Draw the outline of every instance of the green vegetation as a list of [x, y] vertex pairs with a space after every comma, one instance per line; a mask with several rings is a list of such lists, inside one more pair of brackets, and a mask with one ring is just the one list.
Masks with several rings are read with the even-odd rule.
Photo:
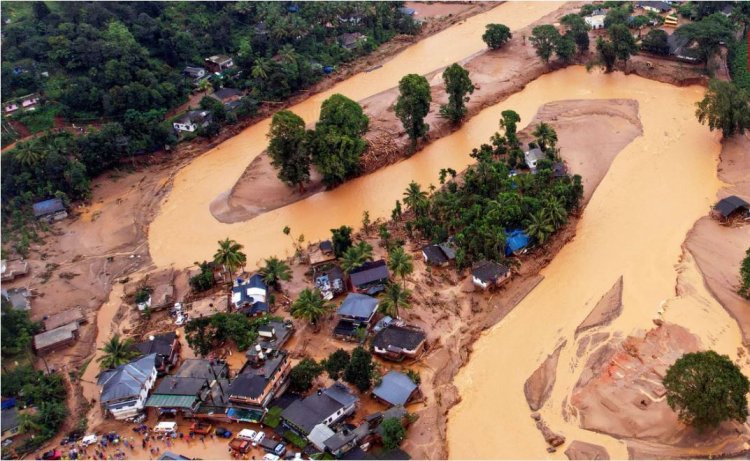
[[204, 261], [197, 266], [200, 268], [200, 273], [191, 277], [189, 283], [193, 291], [198, 292], [203, 292], [208, 290], [215, 286], [216, 282], [215, 281], [213, 269], [213, 263]]
[[303, 184], [309, 181], [311, 158], [307, 147], [305, 125], [303, 119], [290, 111], [282, 110], [273, 115], [270, 131], [268, 135], [270, 139], [268, 150], [273, 165], [278, 171], [278, 177], [281, 181], [290, 186], [297, 186], [302, 190]]
[[372, 354], [360, 346], [352, 350], [351, 359], [344, 372], [344, 380], [356, 386], [361, 391], [366, 391], [371, 387], [375, 369], [372, 359]]
[[201, 356], [205, 356], [214, 349], [219, 347], [227, 341], [232, 341], [240, 351], [245, 350], [251, 346], [257, 338], [259, 327], [266, 324], [272, 320], [281, 320], [280, 318], [266, 315], [260, 317], [250, 318], [241, 312], [225, 313], [221, 312], [208, 317], [201, 317], [192, 319], [185, 325], [185, 337], [191, 349]]
[[718, 50], [721, 43], [731, 43], [734, 39], [734, 28], [730, 20], [720, 13], [714, 13], [709, 16], [704, 17], [698, 21], [685, 24], [677, 28], [674, 33], [697, 43], [699, 52], [707, 69], [709, 60]]
[[686, 354], [675, 362], [667, 371], [663, 383], [667, 391], [667, 401], [671, 408], [676, 411], [683, 422], [702, 430], [716, 427], [724, 421], [735, 420], [742, 423], [748, 418], [748, 406], [746, 396], [750, 389], [750, 382], [727, 356], [718, 355], [714, 350]]
[[627, 26], [617, 21], [607, 28], [608, 40], [598, 37], [596, 47], [598, 54], [596, 61], [592, 64], [604, 67], [607, 73], [612, 72], [618, 60], [623, 62], [624, 67], [627, 63], [631, 56], [637, 53], [638, 47]]
[[292, 278], [292, 271], [287, 263], [275, 257], [264, 259], [265, 265], [260, 269], [260, 273], [263, 277], [265, 283], [271, 286], [273, 286], [276, 291], [280, 291], [280, 281], [290, 281]]
[[360, 105], [356, 102], [340, 94], [335, 94], [322, 103], [320, 117], [313, 132], [309, 132], [311, 157], [317, 169], [323, 176], [323, 183], [330, 187], [340, 184], [349, 178], [358, 173], [361, 156], [368, 144], [362, 137], [369, 127], [369, 118], [364, 114]]
[[415, 214], [407, 224], [420, 233], [423, 238], [435, 242], [441, 242], [454, 235], [457, 248], [456, 261], [459, 268], [467, 267], [480, 260], [503, 261], [507, 230], [517, 229], [531, 231], [537, 243], [543, 243], [564, 224], [568, 214], [577, 209], [583, 193], [580, 176], [553, 175], [552, 166], [560, 160], [554, 147], [555, 134], [551, 127], [539, 127], [535, 130], [546, 149], [546, 157], [537, 163], [535, 174], [520, 173], [512, 176], [509, 170], [523, 165], [523, 152], [515, 130], [520, 118], [514, 111], [503, 111], [501, 123], [505, 133], [496, 133], [491, 139], [492, 145], [484, 144], [471, 152], [477, 163], [468, 168], [460, 181], [454, 179], [446, 181], [444, 186], [428, 197], [416, 184], [411, 184], [407, 190], [404, 201]]
[[[305, 439], [294, 432], [290, 430], [284, 433], [284, 438], [290, 442], [295, 446], [300, 449], [304, 448], [309, 444]], [[331, 459], [336, 459], [329, 455], [331, 454], [326, 453]], [[321, 459], [326, 459], [325, 456]]]
[[391, 272], [402, 278], [402, 282], [405, 284], [406, 277], [412, 273], [414, 269], [413, 262], [413, 258], [406, 252], [402, 246], [390, 248], [388, 255], [388, 266]]
[[397, 448], [406, 437], [406, 431], [401, 421], [397, 418], [387, 418], [380, 424], [383, 431], [382, 437], [383, 445], [386, 450], [391, 450]]
[[408, 74], [401, 79], [399, 83], [399, 96], [395, 106], [395, 112], [401, 121], [404, 128], [411, 142], [410, 147], [410, 152], [415, 152], [418, 139], [425, 138], [430, 126], [423, 121], [429, 111], [430, 103], [432, 101], [429, 84], [424, 76], [413, 74]]
[[557, 44], [560, 38], [560, 34], [554, 26], [550, 25], [541, 25], [533, 28], [530, 40], [535, 50], [538, 57], [546, 64], [548, 64], [551, 58]]
[[305, 288], [299, 295], [297, 299], [291, 304], [291, 315], [295, 318], [307, 320], [311, 325], [315, 326], [320, 318], [329, 312], [334, 307], [324, 300], [320, 291], [316, 289]]
[[581, 16], [576, 14], [568, 14], [561, 19], [561, 23], [565, 26], [567, 30], [565, 34], [566, 37], [571, 37], [575, 43], [580, 54], [587, 52], [589, 50], [590, 42], [588, 34], [589, 27]]
[[129, 362], [133, 359], [142, 354], [134, 347], [134, 342], [131, 337], [121, 341], [119, 334], [114, 334], [101, 349], [99, 348], [104, 354], [97, 359], [100, 364], [101, 369], [106, 370], [116, 368]]
[[469, 94], [472, 94], [475, 88], [469, 77], [469, 72], [458, 64], [454, 63], [445, 70], [442, 74], [449, 100], [447, 104], [441, 106], [440, 111], [441, 115], [455, 124], [459, 123], [465, 116], [467, 111], [466, 104], [469, 100]]
[[235, 241], [227, 238], [222, 241], [218, 241], [219, 247], [214, 256], [214, 263], [221, 265], [224, 269], [227, 276], [231, 277], [238, 269], [246, 264], [246, 255], [241, 251], [243, 246]]
[[153, 290], [150, 286], [141, 286], [136, 292], [134, 296], [134, 302], [137, 304], [147, 302], [150, 297]]
[[384, 295], [379, 304], [380, 310], [385, 314], [395, 318], [400, 318], [399, 313], [400, 309], [407, 309], [411, 307], [409, 301], [411, 296], [411, 292], [410, 290], [395, 283], [389, 283], [386, 287]]
[[263, 419], [263, 424], [273, 429], [277, 428], [281, 422], [281, 413], [283, 412], [283, 408], [275, 406], [268, 410]]
[[697, 108], [696, 115], [700, 122], [709, 126], [711, 130], [720, 129], [725, 139], [736, 134], [742, 135], [750, 126], [750, 91], [742, 89], [733, 83], [716, 80], [711, 80], [703, 100], [696, 103]]
[[332, 244], [334, 251], [335, 256], [338, 258], [342, 257], [348, 248], [352, 246], [352, 241], [351, 236], [353, 229], [348, 226], [342, 226], [336, 229], [331, 229], [332, 235]]
[[512, 34], [509, 28], [502, 24], [487, 24], [485, 33], [483, 34], [482, 38], [489, 48], [494, 49], [500, 48], [512, 38]]
[[373, 254], [373, 248], [367, 241], [360, 241], [355, 245], [348, 248], [340, 258], [342, 270], [348, 274], [361, 266], [367, 262], [372, 260]]
[[740, 287], [738, 291], [739, 294], [746, 299], [750, 299], [750, 248], [747, 249], [746, 255], [742, 262], [740, 270]]
[[293, 367], [290, 373], [290, 389], [291, 391], [300, 393], [308, 391], [312, 386], [313, 381], [323, 372], [323, 367], [313, 359], [309, 358], [305, 358]]
[[54, 127], [54, 119], [60, 108], [51, 104], [43, 104], [32, 111], [24, 111], [13, 115], [12, 118], [17, 121], [23, 124], [32, 134], [48, 130]]
[[21, 365], [10, 370], [4, 369], [2, 374], [3, 396], [8, 397], [16, 397], [18, 404], [35, 406], [37, 410], [35, 413], [21, 415], [19, 423], [22, 432], [31, 433], [32, 437], [26, 438], [22, 444], [15, 449], [18, 454], [28, 453], [39, 448], [55, 436], [68, 416], [68, 409], [66, 405], [67, 392], [62, 376], [58, 373], [45, 374], [28, 365]]
[[350, 361], [351, 357], [349, 353], [343, 349], [338, 349], [329, 355], [329, 357], [321, 362], [322, 365], [327, 372], [329, 377], [334, 380], [338, 380], [342, 373], [347, 367]]
[[10, 303], [3, 297], [1, 302], [2, 314], [2, 323], [1, 321], [2, 332], [0, 336], [2, 355], [3, 358], [11, 358], [29, 352], [33, 336], [41, 331], [42, 327], [40, 323], [31, 321], [29, 317], [28, 311], [14, 309]]
[[417, 385], [421, 384], [421, 378], [419, 372], [411, 369], [410, 369], [406, 371], [407, 376], [411, 379], [413, 383]]
[[668, 35], [664, 30], [658, 29], [653, 29], [641, 40], [641, 49], [656, 54], [664, 56], [668, 55], [669, 53]]
[[746, 91], [750, 91], [750, 71], [748, 68], [748, 41], [746, 36], [745, 38], [735, 42], [730, 48], [729, 59], [729, 63], [732, 80], [738, 87]]

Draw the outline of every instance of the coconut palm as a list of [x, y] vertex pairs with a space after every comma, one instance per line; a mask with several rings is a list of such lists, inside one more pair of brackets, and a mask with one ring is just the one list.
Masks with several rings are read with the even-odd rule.
[[298, 298], [291, 304], [291, 315], [295, 318], [307, 320], [311, 325], [315, 326], [320, 318], [332, 309], [332, 305], [324, 300], [321, 293], [318, 289], [314, 289], [306, 288], [300, 293]]
[[554, 149], [557, 141], [557, 135], [554, 129], [548, 124], [544, 122], [540, 122], [531, 134], [536, 137], [537, 142], [542, 150], [546, 152], [548, 147]]
[[526, 234], [535, 239], [538, 243], [543, 244], [547, 239], [555, 230], [551, 222], [549, 217], [542, 209], [536, 213], [530, 216], [527, 222]]
[[567, 222], [567, 211], [556, 197], [549, 200], [546, 204], [544, 210], [546, 214], [550, 219], [551, 223], [555, 229], [559, 228]]
[[404, 193], [404, 199], [403, 201], [410, 209], [414, 210], [422, 206], [427, 200], [427, 193], [421, 190], [421, 186], [412, 180]]
[[133, 339], [129, 338], [121, 341], [119, 334], [116, 334], [109, 339], [109, 341], [99, 350], [105, 353], [97, 359], [102, 369], [112, 369], [127, 363], [136, 357], [141, 353], [133, 347]]
[[341, 265], [343, 270], [347, 273], [349, 273], [362, 265], [368, 261], [372, 260], [373, 252], [373, 247], [365, 241], [359, 241], [356, 245], [352, 246], [345, 251], [341, 258]]
[[243, 267], [246, 263], [246, 255], [240, 250], [244, 247], [235, 241], [228, 238], [218, 242], [219, 248], [214, 256], [214, 262], [223, 266], [226, 274], [231, 276], [238, 268]]
[[298, 64], [299, 56], [294, 47], [290, 44], [285, 44], [279, 51], [279, 56], [284, 63], [294, 65]]
[[411, 307], [409, 302], [411, 295], [411, 291], [395, 283], [389, 283], [386, 288], [383, 299], [379, 303], [380, 310], [385, 314], [397, 318], [399, 317], [399, 309], [407, 309]]
[[212, 85], [208, 78], [203, 78], [200, 82], [198, 86], [200, 90], [204, 93], [204, 96], [208, 94], [208, 92], [212, 87]]
[[42, 159], [42, 155], [41, 150], [34, 149], [32, 145], [20, 143], [14, 150], [13, 154], [18, 161], [22, 164], [26, 166], [32, 165], [36, 163]]
[[255, 62], [251, 70], [251, 76], [256, 79], [263, 80], [267, 80], [268, 76], [271, 71], [271, 62], [266, 58], [258, 58]]
[[414, 271], [412, 256], [405, 252], [404, 247], [395, 247], [389, 252], [388, 263], [388, 267], [393, 273], [402, 278], [402, 281], [405, 288], [405, 278]]
[[272, 285], [277, 292], [280, 288], [280, 281], [289, 281], [292, 277], [292, 272], [287, 263], [275, 257], [265, 259], [265, 267], [261, 268], [260, 273], [263, 277], [264, 281], [269, 285]]

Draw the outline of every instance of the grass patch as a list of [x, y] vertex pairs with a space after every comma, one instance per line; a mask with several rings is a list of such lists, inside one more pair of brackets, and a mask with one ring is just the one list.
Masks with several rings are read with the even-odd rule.
[[290, 430], [284, 434], [284, 438], [297, 447], [302, 449], [308, 444], [305, 440], [294, 432]]
[[32, 111], [21, 112], [13, 116], [14, 119], [22, 123], [28, 128], [31, 133], [35, 133], [45, 131], [51, 129], [54, 125], [54, 119], [60, 109], [59, 106], [53, 105], [43, 105]]
[[750, 71], [747, 66], [748, 60], [748, 46], [747, 37], [745, 37], [737, 42], [730, 50], [730, 71], [732, 79], [737, 86], [750, 91]]
[[279, 426], [281, 420], [280, 416], [283, 410], [281, 407], [276, 406], [268, 410], [263, 420], [263, 423], [268, 426], [274, 429]]

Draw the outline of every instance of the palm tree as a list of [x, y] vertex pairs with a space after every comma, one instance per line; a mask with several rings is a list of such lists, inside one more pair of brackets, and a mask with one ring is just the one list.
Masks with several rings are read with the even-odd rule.
[[134, 358], [140, 355], [140, 352], [134, 348], [132, 339], [130, 338], [121, 341], [119, 334], [116, 334], [109, 339], [109, 341], [99, 350], [105, 353], [97, 359], [103, 369], [112, 369], [127, 363]]
[[291, 304], [291, 315], [295, 318], [307, 320], [311, 325], [315, 326], [320, 318], [328, 312], [333, 306], [324, 300], [320, 291], [316, 289], [305, 288], [299, 295], [299, 297]]
[[14, 155], [19, 162], [25, 166], [29, 166], [34, 164], [41, 160], [42, 154], [39, 150], [35, 149], [29, 144], [20, 143], [14, 150]]
[[200, 81], [199, 86], [200, 91], [204, 92], [204, 96], [207, 95], [208, 91], [212, 88], [212, 85], [208, 78], [205, 78]]
[[554, 149], [555, 145], [557, 141], [557, 135], [554, 129], [548, 124], [544, 122], [540, 122], [531, 134], [536, 137], [536, 138], [540, 148], [546, 152], [548, 147]]
[[246, 255], [240, 250], [244, 247], [235, 241], [228, 238], [218, 242], [219, 248], [214, 256], [214, 262], [223, 266], [226, 274], [231, 276], [238, 268], [243, 267], [246, 263]]
[[341, 263], [342, 268], [347, 274], [372, 259], [373, 251], [373, 247], [365, 241], [360, 241], [355, 245], [347, 249], [342, 256]]
[[527, 223], [526, 233], [531, 237], [541, 244], [543, 244], [547, 239], [555, 230], [546, 213], [542, 209], [536, 213], [531, 215]]
[[251, 76], [256, 79], [262, 80], [266, 80], [271, 70], [271, 62], [266, 58], [258, 58], [255, 63], [251, 70]]
[[411, 291], [395, 283], [389, 283], [386, 288], [384, 296], [380, 303], [380, 308], [382, 312], [395, 318], [399, 318], [399, 308], [407, 309], [411, 307], [409, 301], [411, 295]]
[[289, 281], [292, 277], [292, 272], [287, 263], [275, 257], [265, 259], [265, 266], [261, 268], [260, 273], [266, 283], [273, 286], [276, 291], [280, 291], [280, 281]]
[[405, 251], [403, 247], [394, 247], [389, 253], [388, 268], [395, 274], [402, 278], [402, 281], [405, 288], [405, 280], [406, 276], [412, 273], [414, 268], [412, 257], [407, 253]]
[[285, 44], [279, 51], [279, 56], [283, 62], [287, 64], [296, 65], [300, 56], [296, 52], [295, 48], [290, 44]]
[[404, 193], [404, 198], [403, 202], [411, 209], [414, 210], [419, 207], [426, 202], [427, 198], [427, 193], [421, 190], [421, 186], [412, 180]]
[[567, 222], [567, 211], [556, 197], [549, 200], [546, 204], [544, 211], [549, 218], [551, 222], [555, 229], [559, 228]]

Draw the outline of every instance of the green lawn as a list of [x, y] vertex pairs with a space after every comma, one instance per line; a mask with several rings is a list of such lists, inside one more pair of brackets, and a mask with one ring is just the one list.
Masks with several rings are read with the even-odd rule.
[[304, 439], [292, 431], [288, 431], [284, 434], [284, 438], [286, 439], [294, 445], [301, 449], [305, 447], [307, 443]]
[[280, 416], [283, 410], [281, 407], [276, 406], [270, 409], [266, 414], [263, 420], [263, 423], [268, 426], [275, 429], [280, 423]]

